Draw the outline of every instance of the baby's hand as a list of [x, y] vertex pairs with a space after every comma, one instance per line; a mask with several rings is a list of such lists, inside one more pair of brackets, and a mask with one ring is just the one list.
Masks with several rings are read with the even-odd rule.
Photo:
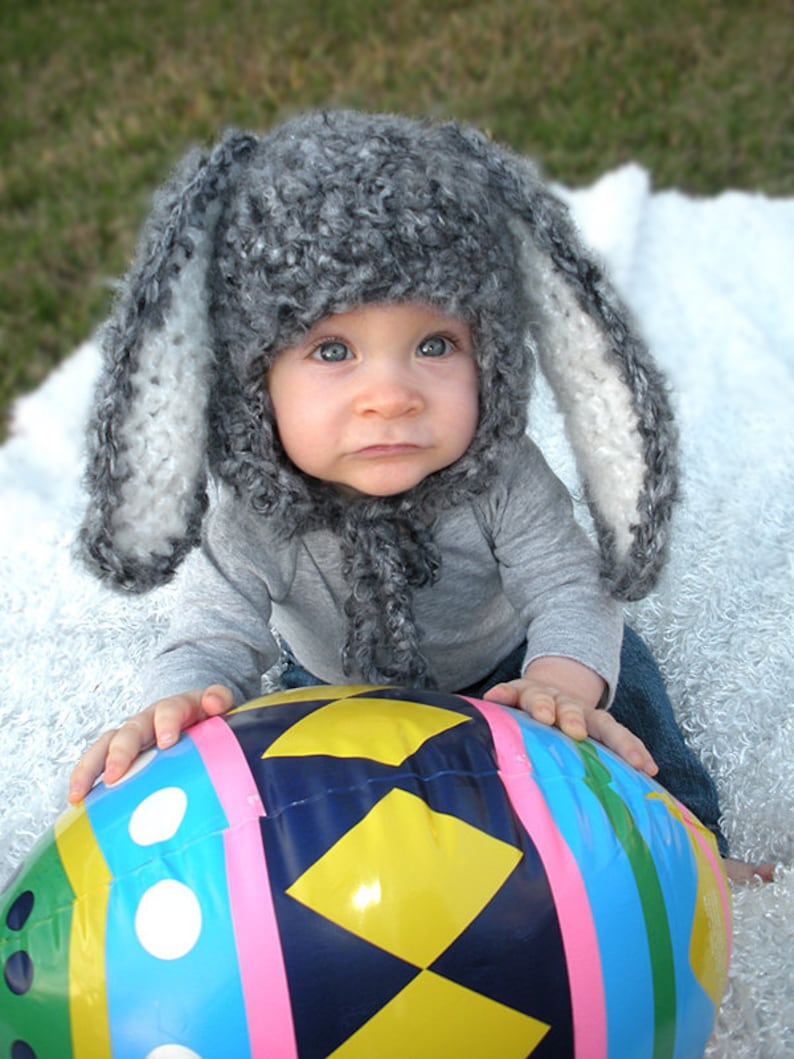
[[539, 723], [556, 726], [567, 735], [578, 741], [588, 737], [594, 738], [615, 752], [631, 765], [651, 776], [658, 772], [658, 767], [642, 741], [606, 711], [597, 707], [605, 686], [603, 680], [586, 667], [567, 659], [543, 658], [528, 667], [524, 677], [497, 685], [485, 692], [484, 699], [523, 709]]
[[68, 795], [69, 802], [75, 803], [84, 798], [102, 771], [106, 783], [113, 783], [122, 777], [142, 751], [155, 744], [161, 749], [165, 749], [177, 742], [183, 729], [204, 719], [227, 712], [233, 705], [233, 695], [230, 689], [221, 685], [214, 685], [204, 690], [198, 689], [159, 700], [126, 721], [117, 729], [106, 732], [85, 752], [71, 774]]

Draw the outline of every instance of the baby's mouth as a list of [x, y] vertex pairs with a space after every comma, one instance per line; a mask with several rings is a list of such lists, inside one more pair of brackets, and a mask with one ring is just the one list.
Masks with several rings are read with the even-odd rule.
[[399, 455], [421, 451], [421, 446], [412, 443], [404, 442], [398, 442], [396, 443], [381, 443], [365, 446], [355, 451], [356, 455], [377, 457], [378, 456], [390, 456]]

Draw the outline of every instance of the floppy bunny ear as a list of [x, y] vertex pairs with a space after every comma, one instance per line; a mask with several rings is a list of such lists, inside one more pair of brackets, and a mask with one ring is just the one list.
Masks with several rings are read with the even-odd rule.
[[226, 187], [257, 140], [249, 135], [232, 133], [208, 155], [195, 153], [187, 157], [168, 189], [159, 196], [145, 229], [136, 263], [128, 274], [114, 313], [100, 334], [103, 360], [88, 437], [87, 488], [90, 502], [78, 539], [83, 559], [102, 577], [129, 591], [145, 591], [170, 579], [185, 554], [197, 543], [206, 504], [207, 409], [213, 358], [212, 339], [208, 320], [206, 278], [216, 224]]
[[542, 370], [549, 381], [563, 415], [599, 538], [603, 573], [613, 595], [625, 599], [640, 599], [653, 588], [666, 558], [673, 504], [677, 493], [677, 437], [664, 381], [618, 296], [591, 255], [583, 248], [567, 209], [538, 176], [531, 163], [480, 138], [468, 136], [469, 144], [489, 170], [491, 184], [502, 197], [515, 220], [530, 308], [530, 329]]
[[604, 575], [614, 596], [630, 600], [644, 597], [654, 586], [666, 558], [673, 504], [677, 493], [677, 437], [664, 381], [632, 324], [628, 312], [608, 284], [600, 270], [582, 249], [564, 206], [548, 192], [540, 192], [527, 221], [524, 267], [530, 292], [539, 362], [561, 409], [598, 534]]

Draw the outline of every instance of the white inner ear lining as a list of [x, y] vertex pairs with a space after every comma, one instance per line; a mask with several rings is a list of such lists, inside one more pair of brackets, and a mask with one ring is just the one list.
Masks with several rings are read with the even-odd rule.
[[122, 485], [122, 502], [114, 513], [114, 529], [118, 550], [144, 560], [151, 554], [167, 555], [171, 550], [170, 541], [184, 539], [197, 489], [203, 476], [207, 443], [207, 407], [210, 366], [212, 355], [206, 309], [206, 277], [210, 242], [205, 231], [193, 231], [195, 251], [172, 284], [170, 307], [162, 329], [145, 333], [138, 353], [138, 366], [131, 378], [132, 400], [120, 434], [131, 475]]
[[579, 306], [574, 293], [548, 259], [540, 258], [535, 247], [526, 247], [524, 262], [536, 324], [536, 336], [541, 367], [551, 386], [564, 417], [580, 475], [587, 483], [592, 500], [605, 524], [614, 531], [617, 559], [626, 558], [632, 543], [631, 527], [639, 522], [638, 502], [643, 488], [646, 468], [643, 443], [629, 388], [620, 375], [619, 363], [609, 356], [609, 342], [592, 317]]

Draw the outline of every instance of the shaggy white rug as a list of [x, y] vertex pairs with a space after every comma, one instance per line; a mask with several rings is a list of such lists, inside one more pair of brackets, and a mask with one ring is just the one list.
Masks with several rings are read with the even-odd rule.
[[[794, 1056], [794, 594], [791, 587], [794, 546], [794, 295], [794, 202], [735, 192], [699, 201], [674, 192], [653, 193], [645, 171], [630, 165], [604, 177], [594, 187], [567, 194], [585, 236], [602, 254], [671, 380], [682, 432], [685, 484], [669, 567], [659, 590], [629, 615], [660, 660], [683, 727], [716, 778], [734, 855], [779, 861], [777, 883], [736, 892], [734, 952], [728, 988], [708, 1054], [729, 1059]], [[0, 450], [0, 550], [2, 690], [0, 745], [4, 795], [0, 808], [0, 886], [65, 804], [67, 772], [89, 740], [140, 705], [135, 673], [158, 636], [174, 596], [170, 588], [143, 599], [119, 598], [102, 589], [71, 562], [69, 548], [81, 505], [78, 485], [82, 426], [96, 361], [89, 342], [33, 395], [17, 404], [12, 438]], [[571, 477], [569, 457], [547, 394], [539, 393], [533, 408], [533, 428], [563, 476]]]

